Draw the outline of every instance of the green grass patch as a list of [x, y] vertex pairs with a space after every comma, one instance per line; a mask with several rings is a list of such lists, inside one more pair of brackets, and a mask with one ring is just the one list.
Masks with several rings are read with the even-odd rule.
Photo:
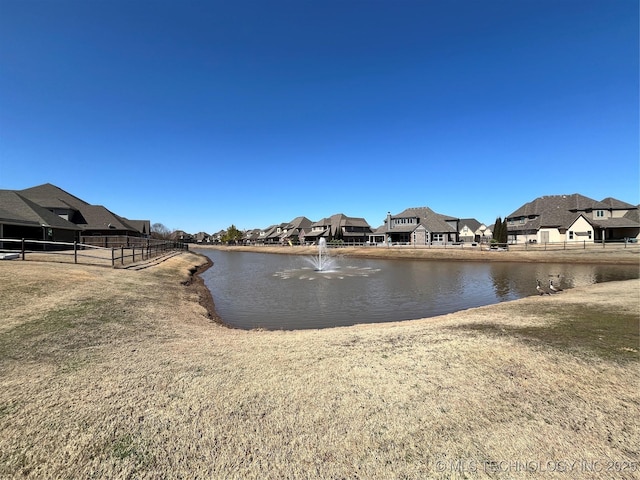
[[596, 357], [601, 359], [623, 363], [639, 361], [640, 331], [640, 320], [635, 313], [610, 311], [593, 305], [572, 305], [554, 306], [537, 306], [530, 314], [552, 320], [549, 324], [538, 326], [530, 326], [502, 325], [491, 323], [465, 324], [456, 328], [492, 335], [515, 337], [527, 344], [552, 348], [590, 358]]
[[143, 473], [148, 467], [154, 463], [153, 456], [149, 454], [148, 450], [140, 441], [130, 434], [125, 434], [115, 439], [111, 445], [111, 456], [122, 462], [127, 462], [131, 464], [133, 468], [133, 473]]
[[62, 354], [67, 355], [73, 351], [83, 348], [99, 344], [112, 323], [119, 323], [126, 319], [124, 310], [115, 303], [108, 300], [87, 300], [80, 303], [44, 312], [41, 317], [34, 318], [12, 328], [0, 333], [0, 359], [25, 360], [42, 360], [51, 359]]

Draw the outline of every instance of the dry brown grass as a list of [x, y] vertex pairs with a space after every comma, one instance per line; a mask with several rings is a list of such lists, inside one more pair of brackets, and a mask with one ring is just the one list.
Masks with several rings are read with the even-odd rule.
[[[492, 478], [640, 478], [640, 400], [638, 376], [638, 329], [628, 331], [629, 321], [640, 318], [639, 280], [574, 289], [552, 297], [533, 297], [429, 319], [331, 329], [278, 332], [232, 330], [211, 322], [198, 301], [198, 292], [183, 285], [194, 266], [205, 261], [195, 254], [182, 254], [140, 271], [32, 262], [0, 262], [0, 308], [0, 477], [61, 478]], [[591, 328], [605, 328], [605, 334], [573, 337], [587, 311]]]

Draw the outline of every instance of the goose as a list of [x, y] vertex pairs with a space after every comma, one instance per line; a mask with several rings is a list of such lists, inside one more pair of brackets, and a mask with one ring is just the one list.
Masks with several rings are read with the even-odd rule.
[[563, 291], [564, 290], [560, 288], [553, 285], [553, 282], [550, 278], [549, 283], [549, 288], [551, 292], [556, 293]]
[[539, 280], [536, 280], [537, 284], [536, 289], [538, 291], [539, 295], [550, 295], [550, 292], [544, 288], [542, 286]]

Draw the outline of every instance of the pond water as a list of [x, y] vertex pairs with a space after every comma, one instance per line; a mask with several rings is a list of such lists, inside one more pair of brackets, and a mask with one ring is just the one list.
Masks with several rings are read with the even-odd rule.
[[333, 258], [329, 271], [315, 271], [310, 258], [304, 256], [209, 250], [199, 250], [215, 263], [202, 276], [213, 297], [217, 313], [230, 326], [245, 329], [297, 329], [320, 328], [431, 317], [466, 309], [536, 295], [536, 279], [547, 285], [551, 278], [555, 285], [565, 289], [603, 282], [639, 278], [638, 266], [614, 265], [548, 264], [364, 259], [343, 257]]

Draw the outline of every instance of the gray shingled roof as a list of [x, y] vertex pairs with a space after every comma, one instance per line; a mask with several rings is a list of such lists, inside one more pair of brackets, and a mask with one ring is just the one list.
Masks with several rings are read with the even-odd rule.
[[508, 219], [521, 217], [538, 216], [553, 218], [547, 226], [559, 225], [563, 224], [560, 216], [565, 214], [562, 212], [571, 212], [586, 211], [592, 209], [606, 209], [610, 208], [606, 204], [576, 193], [569, 195], [555, 195], [539, 197], [532, 201], [525, 204], [511, 214], [506, 217]]
[[473, 232], [474, 232], [483, 224], [477, 220], [473, 218], [469, 218], [467, 219], [460, 219], [459, 224], [459, 229], [461, 230], [465, 225]]
[[[600, 202], [580, 194], [571, 195], [561, 195], [543, 196], [525, 204], [505, 219], [509, 221], [514, 220], [516, 225], [509, 225], [508, 230], [535, 230], [546, 227], [567, 227], [574, 223], [581, 213], [595, 210], [626, 209], [634, 209], [634, 206], [610, 197]], [[633, 219], [625, 216], [624, 219], [618, 218], [587, 220], [591, 224], [600, 228], [629, 227], [637, 226]], [[524, 224], [519, 221], [522, 217], [526, 218]]]
[[[332, 215], [331, 217], [326, 217], [312, 224], [313, 227], [326, 227], [330, 230], [326, 233], [332, 236], [336, 236], [342, 229], [342, 227], [352, 226], [357, 227], [371, 228], [367, 221], [363, 218], [359, 217], [349, 217], [341, 213]], [[317, 236], [317, 233], [310, 233], [309, 236]], [[362, 235], [364, 232], [358, 232], [358, 235]]]
[[631, 228], [639, 226], [638, 222], [626, 217], [621, 217], [617, 218], [601, 219], [592, 220], [588, 220], [594, 227], [599, 228]]
[[130, 225], [138, 231], [143, 234], [148, 235], [151, 233], [151, 226], [149, 220], [131, 220], [123, 217], [123, 219], [126, 223]]
[[312, 224], [311, 219], [310, 221], [307, 217], [301, 216], [299, 216], [292, 220], [289, 224], [291, 228], [309, 228]]
[[83, 207], [90, 206], [90, 204], [52, 184], [48, 183], [33, 187], [18, 191], [21, 195], [29, 199], [46, 208], [72, 208], [79, 210]]
[[630, 209], [624, 216], [624, 217], [637, 223], [640, 223], [640, 205], [633, 207], [635, 209]]
[[606, 197], [608, 198], [603, 199], [600, 203], [607, 205], [606, 209], [617, 210], [626, 210], [638, 208], [633, 205], [611, 197]]
[[82, 200], [54, 185], [49, 183], [25, 189], [17, 192], [22, 196], [47, 209], [54, 208], [72, 209], [79, 213], [70, 218], [75, 224], [80, 226], [85, 230], [103, 230], [110, 229], [124, 231], [138, 232], [140, 230], [132, 225], [125, 219], [112, 212], [103, 206], [97, 205], [92, 205]]
[[[444, 219], [454, 219], [453, 217], [445, 216], [435, 212], [428, 207], [412, 207], [405, 210], [398, 214], [391, 217], [392, 219], [403, 218], [418, 218], [418, 224], [423, 225], [429, 232], [436, 233], [452, 233], [456, 232], [455, 228], [451, 227]], [[395, 225], [390, 231], [401, 233], [409, 233], [415, 230], [418, 225], [414, 224], [408, 224], [404, 225]]]
[[15, 191], [9, 190], [0, 190], [0, 223], [16, 225], [35, 226], [43, 226], [69, 230], [81, 230], [78, 226], [60, 217], [49, 210], [22, 196]]

